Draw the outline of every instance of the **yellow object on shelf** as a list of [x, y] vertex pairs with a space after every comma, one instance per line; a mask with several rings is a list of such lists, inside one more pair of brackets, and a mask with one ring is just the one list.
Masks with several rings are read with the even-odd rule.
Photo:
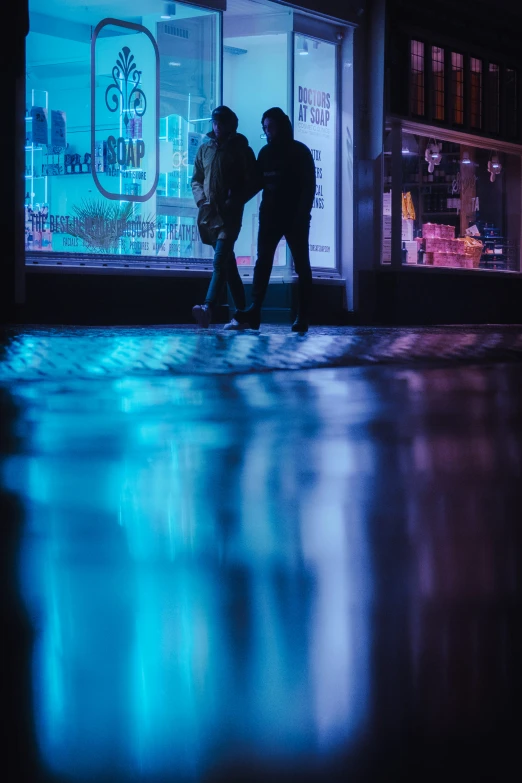
[[411, 196], [411, 192], [407, 192], [402, 194], [402, 213], [403, 219], [411, 220], [415, 220], [416, 216], [412, 198]]

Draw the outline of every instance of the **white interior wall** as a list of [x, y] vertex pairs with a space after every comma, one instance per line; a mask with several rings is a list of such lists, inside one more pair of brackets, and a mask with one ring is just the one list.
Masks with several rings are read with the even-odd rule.
[[[224, 45], [246, 51], [245, 55], [224, 53], [223, 71], [224, 77], [223, 83], [224, 103], [234, 110], [240, 119], [238, 131], [246, 136], [256, 156], [266, 141], [261, 138], [262, 131], [261, 118], [264, 111], [273, 106], [280, 106], [286, 113], [288, 109], [288, 83], [287, 79], [288, 65], [288, 37], [286, 33], [230, 38], [224, 39]], [[258, 196], [246, 205], [241, 233], [236, 243], [236, 255], [241, 257], [248, 256], [256, 257], [257, 230]]]

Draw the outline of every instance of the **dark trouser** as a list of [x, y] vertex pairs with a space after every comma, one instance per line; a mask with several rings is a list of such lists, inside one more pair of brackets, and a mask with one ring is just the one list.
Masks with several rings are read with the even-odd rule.
[[219, 303], [219, 298], [227, 282], [234, 304], [237, 309], [244, 309], [246, 303], [244, 287], [238, 271], [236, 260], [233, 248], [235, 240], [227, 238], [217, 240], [214, 246], [213, 273], [204, 303], [210, 306], [214, 306]]
[[306, 217], [286, 223], [279, 218], [273, 220], [269, 217], [261, 215], [260, 219], [258, 239], [258, 255], [255, 267], [253, 281], [252, 304], [254, 308], [260, 309], [264, 300], [268, 286], [276, 247], [284, 235], [293, 257], [296, 272], [298, 276], [298, 292], [299, 296], [298, 313], [301, 318], [309, 318], [312, 290], [312, 276], [309, 253], [309, 239], [310, 217]]

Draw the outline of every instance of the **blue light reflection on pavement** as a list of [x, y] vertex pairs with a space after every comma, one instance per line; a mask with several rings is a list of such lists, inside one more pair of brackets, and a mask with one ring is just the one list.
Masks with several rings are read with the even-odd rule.
[[348, 383], [334, 369], [290, 376], [188, 377], [55, 383], [16, 386], [24, 450], [4, 463], [4, 483], [25, 500], [26, 524], [21, 571], [24, 597], [37, 631], [33, 674], [37, 728], [42, 753], [50, 769], [80, 780], [112, 772], [126, 778], [170, 774], [182, 779], [199, 779], [218, 758], [231, 758], [242, 752], [264, 757], [293, 759], [331, 754], [355, 739], [365, 724], [370, 697], [370, 609], [373, 590], [366, 523], [378, 461], [378, 444], [365, 427], [373, 406], [371, 385], [355, 370]]

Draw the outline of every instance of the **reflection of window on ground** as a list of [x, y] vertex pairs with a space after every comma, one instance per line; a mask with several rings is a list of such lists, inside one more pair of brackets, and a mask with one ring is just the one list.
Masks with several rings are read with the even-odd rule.
[[[288, 112], [288, 38], [292, 23], [291, 13], [279, 7], [241, 0], [229, 0], [224, 16], [223, 101], [235, 111], [239, 118], [239, 131], [247, 137], [250, 145], [256, 155], [266, 142], [262, 135], [261, 117], [264, 111], [273, 106], [280, 106], [284, 111]], [[243, 226], [235, 246], [236, 256], [239, 265], [250, 265], [256, 261], [258, 216], [261, 193], [245, 206]], [[286, 244], [283, 240], [277, 248], [274, 266], [286, 266]]]

